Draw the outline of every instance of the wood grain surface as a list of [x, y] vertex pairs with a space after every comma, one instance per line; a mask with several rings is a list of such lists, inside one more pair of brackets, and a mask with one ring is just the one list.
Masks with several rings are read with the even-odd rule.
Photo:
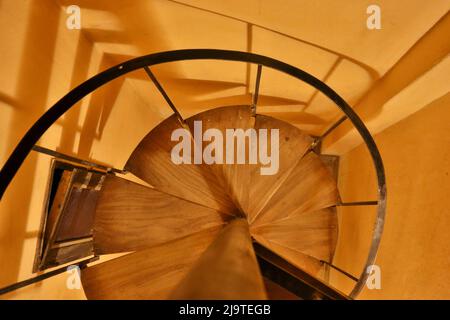
[[183, 164], [175, 164], [171, 159], [171, 150], [179, 141], [171, 141], [171, 136], [173, 131], [182, 127], [175, 114], [162, 122], [149, 133], [139, 144], [133, 152], [125, 165], [125, 169], [129, 171], [141, 179], [145, 181], [159, 190], [182, 198], [193, 202], [198, 203], [231, 215], [235, 214], [236, 209], [226, 192], [223, 192], [223, 188], [218, 182], [215, 175], [207, 165]]
[[222, 225], [230, 216], [221, 213], [216, 210], [201, 206], [165, 193], [117, 177], [109, 176], [106, 180], [101, 195], [98, 200], [94, 222], [94, 247], [97, 254], [134, 251], [170, 241], [209, 228]]
[[210, 229], [201, 231], [197, 233], [143, 250], [125, 255], [115, 259], [86, 268], [81, 271], [81, 279], [87, 299], [167, 299], [174, 288], [186, 275], [189, 270], [218, 234], [220, 227]]
[[257, 263], [250, 236], [248, 224], [245, 219], [235, 219], [225, 227], [177, 287], [171, 296], [172, 299], [265, 299], [267, 298], [262, 277]]

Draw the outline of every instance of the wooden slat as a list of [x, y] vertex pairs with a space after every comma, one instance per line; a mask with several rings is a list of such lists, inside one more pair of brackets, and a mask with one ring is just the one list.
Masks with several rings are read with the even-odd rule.
[[297, 164], [283, 183], [261, 211], [252, 224], [255, 226], [282, 219], [288, 216], [310, 211], [318, 210], [336, 205], [339, 201], [339, 197], [336, 183], [329, 171], [316, 154], [309, 151]]
[[[241, 129], [246, 130], [254, 127], [254, 119], [251, 115], [250, 106], [233, 106], [231, 107], [223, 107], [205, 111], [190, 118], [186, 121], [194, 134], [194, 121], [201, 121], [203, 132], [209, 129], [217, 129], [222, 133], [223, 139], [223, 158], [224, 164], [214, 164], [209, 165], [216, 175], [219, 184], [223, 186], [223, 191], [227, 193], [233, 201], [237, 208], [244, 214], [248, 211], [248, 207], [249, 195], [247, 182], [250, 180], [250, 167], [248, 164], [248, 153], [245, 157], [245, 164], [237, 164], [236, 153], [239, 148], [235, 147], [235, 160], [234, 164], [225, 164], [226, 150], [226, 129]], [[248, 150], [249, 143], [246, 138], [246, 150]], [[203, 145], [203, 147], [211, 143], [207, 141]], [[239, 142], [235, 138], [235, 145]]]
[[106, 180], [97, 204], [94, 223], [94, 247], [97, 254], [134, 251], [172, 240], [206, 229], [223, 224], [230, 216], [221, 213], [216, 210], [201, 206], [165, 193], [117, 177], [109, 176]]
[[257, 263], [251, 240], [247, 221], [243, 219], [235, 219], [223, 229], [214, 241], [200, 258], [192, 269], [176, 288], [171, 296], [171, 299], [267, 299], [262, 277]]
[[171, 157], [171, 150], [179, 142], [170, 140], [173, 131], [182, 127], [175, 114], [161, 123], [156, 127], [140, 142], [128, 160], [125, 169], [129, 171], [141, 179], [160, 190], [193, 202], [201, 204], [228, 214], [235, 214], [236, 210], [231, 200], [223, 190], [222, 186], [218, 184], [214, 174], [207, 165], [183, 164], [178, 165], [172, 162]]
[[85, 237], [92, 236], [92, 227], [96, 203], [100, 191], [93, 188], [81, 188], [73, 187], [69, 198], [64, 209], [58, 228], [55, 240], [58, 242], [63, 241], [67, 241], [73, 239], [77, 239]]
[[56, 266], [59, 266], [66, 263], [72, 262], [81, 258], [93, 255], [93, 248], [92, 239], [87, 239], [90, 240], [83, 243], [74, 244], [67, 246], [60, 247], [56, 247], [49, 249], [48, 254], [46, 258], [45, 265], [45, 269]]
[[74, 176], [77, 172], [65, 170], [62, 173], [53, 201], [47, 220], [45, 224], [44, 245], [45, 250], [47, 246], [51, 246], [55, 240], [57, 232], [57, 228], [66, 202], [70, 195], [71, 182], [73, 181]]
[[277, 254], [293, 265], [312, 275], [316, 275], [322, 268], [322, 265], [319, 260], [315, 258], [295, 250], [267, 240], [267, 239], [260, 235], [256, 234], [252, 234], [253, 238], [260, 244], [270, 250]]
[[120, 257], [82, 270], [81, 277], [84, 291], [88, 299], [167, 299], [173, 289], [186, 275], [188, 271], [217, 235], [221, 227], [211, 228], [179, 239]]
[[[254, 237], [260, 236], [266, 239], [270, 242], [299, 252], [317, 259], [329, 261], [334, 251], [337, 237], [337, 218], [335, 210], [331, 208], [322, 209], [322, 210], [298, 213], [281, 220], [267, 223], [268, 224], [252, 227], [251, 232]], [[274, 252], [278, 253], [275, 249]]]
[[256, 115], [255, 130], [266, 129], [279, 129], [279, 169], [277, 174], [273, 175], [260, 175], [260, 165], [251, 167], [250, 192], [250, 204], [248, 212], [249, 221], [253, 222], [262, 209], [280, 187], [296, 164], [306, 152], [312, 142], [311, 138], [295, 127], [287, 123], [265, 115]]

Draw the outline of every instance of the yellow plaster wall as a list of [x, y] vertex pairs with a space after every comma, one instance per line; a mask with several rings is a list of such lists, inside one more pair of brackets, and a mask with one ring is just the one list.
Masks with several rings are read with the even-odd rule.
[[[51, 106], [72, 88], [111, 65], [107, 55], [103, 54], [86, 35], [83, 31], [66, 29], [67, 15], [55, 1], [30, 0], [26, 1], [0, 1], [0, 58], [2, 62], [0, 76], [0, 161], [2, 165], [30, 126]], [[134, 79], [115, 80], [84, 100], [72, 109], [49, 130], [39, 142], [40, 145], [82, 158], [122, 167], [131, 151], [141, 138], [167, 114], [160, 114], [154, 106], [160, 102], [156, 98], [145, 101], [135, 94]], [[50, 163], [50, 157], [31, 152], [0, 202], [0, 287], [33, 277], [32, 268]], [[82, 290], [68, 290], [66, 286], [67, 273], [17, 291], [0, 299], [81, 299], [85, 296]]]
[[[416, 113], [378, 134], [375, 138], [385, 164], [388, 194], [386, 224], [376, 264], [381, 267], [381, 290], [364, 290], [359, 298], [366, 299], [450, 299], [450, 133], [450, 94], [447, 94]], [[376, 212], [370, 207], [345, 208], [339, 212], [340, 232], [334, 263], [358, 277], [362, 270], [370, 241], [369, 236]], [[359, 146], [341, 157], [339, 183], [345, 200], [352, 201], [371, 199], [375, 198], [375, 175], [369, 155], [364, 146]], [[332, 271], [331, 283], [337, 287], [349, 291], [353, 282]]]

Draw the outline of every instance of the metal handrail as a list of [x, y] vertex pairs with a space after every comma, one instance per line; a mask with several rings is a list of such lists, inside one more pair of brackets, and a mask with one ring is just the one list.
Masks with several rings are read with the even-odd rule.
[[372, 136], [360, 118], [346, 102], [332, 89], [326, 84], [305, 71], [288, 64], [272, 58], [252, 53], [228, 50], [208, 49], [185, 49], [157, 53], [135, 58], [110, 68], [98, 74], [79, 85], [64, 96], [38, 119], [23, 137], [8, 159], [0, 172], [0, 199], [32, 148], [53, 123], [57, 121], [60, 117], [80, 100], [87, 95], [108, 82], [137, 69], [144, 69], [154, 65], [185, 60], [221, 60], [251, 63], [280, 71], [300, 80], [312, 86], [321, 92], [335, 103], [352, 123], [361, 136], [369, 151], [373, 161], [377, 175], [378, 191], [378, 199], [377, 218], [375, 222], [372, 238], [372, 242], [366, 262], [358, 281], [350, 294], [351, 297], [356, 297], [362, 289], [366, 282], [368, 277], [367, 269], [374, 263], [380, 242], [384, 224], [386, 205], [386, 185], [384, 168], [380, 154]]

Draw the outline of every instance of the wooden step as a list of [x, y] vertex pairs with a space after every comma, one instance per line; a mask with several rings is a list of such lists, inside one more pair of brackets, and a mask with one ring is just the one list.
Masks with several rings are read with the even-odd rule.
[[94, 249], [97, 254], [101, 254], [139, 250], [163, 243], [207, 229], [224, 224], [230, 217], [217, 211], [153, 189], [113, 176], [108, 176], [105, 181], [103, 189], [97, 203], [94, 222]]
[[322, 269], [322, 265], [319, 260], [313, 257], [307, 255], [303, 253], [268, 240], [262, 236], [255, 233], [253, 233], [252, 236], [258, 243], [277, 254], [295, 266], [312, 275], [317, 275], [320, 270]]
[[[321, 209], [321, 210], [297, 213], [280, 220], [271, 222], [257, 226], [252, 226], [251, 232], [254, 237], [260, 236], [273, 243], [278, 244], [284, 247], [315, 258], [319, 260], [329, 261], [333, 254], [336, 243], [338, 231], [337, 226], [337, 218], [335, 210], [332, 208]], [[275, 249], [274, 252], [279, 253]]]
[[305, 153], [312, 143], [312, 139], [301, 131], [293, 126], [280, 120], [264, 115], [257, 115], [255, 122], [255, 130], [266, 129], [279, 129], [279, 169], [276, 175], [261, 175], [260, 169], [261, 165], [251, 167], [251, 176], [249, 185], [250, 191], [250, 205], [247, 213], [251, 224], [256, 217], [271, 199], [274, 194], [280, 187], [286, 179], [292, 169]]
[[256, 259], [249, 232], [249, 227], [246, 219], [235, 219], [222, 230], [214, 241], [202, 255], [187, 275], [176, 288], [171, 296], [172, 299], [206, 299], [210, 300], [239, 299], [267, 299], [263, 281]]
[[221, 227], [215, 227], [175, 240], [133, 253], [83, 269], [81, 273], [81, 279], [86, 297], [90, 299], [167, 299], [173, 290], [186, 275], [192, 266], [216, 237]]
[[[227, 140], [226, 129], [241, 129], [245, 131], [254, 127], [254, 119], [251, 115], [251, 111], [249, 106], [233, 106], [231, 107], [223, 107], [210, 110], [203, 112], [188, 119], [187, 122], [194, 135], [194, 121], [201, 121], [203, 133], [209, 129], [216, 129], [221, 132], [223, 139], [221, 147], [223, 151], [223, 164], [211, 164], [210, 166], [216, 175], [218, 182], [223, 188], [223, 192], [229, 195], [238, 209], [244, 214], [248, 211], [249, 199], [249, 194], [247, 182], [250, 180], [250, 169], [248, 153], [248, 149], [249, 143], [247, 139], [244, 141], [245, 145], [239, 144], [238, 139], [234, 139], [235, 148], [234, 149], [234, 163], [230, 164], [226, 164], [226, 157], [227, 153], [226, 142]], [[245, 158], [245, 164], [237, 164], [236, 150], [240, 150], [240, 146], [247, 147]], [[203, 149], [212, 142], [207, 141], [203, 143]]]
[[162, 122], [149, 133], [139, 144], [133, 152], [126, 164], [125, 169], [129, 171], [141, 179], [145, 181], [159, 190], [196, 203], [201, 204], [228, 214], [235, 215], [236, 209], [231, 200], [223, 190], [222, 186], [218, 183], [215, 175], [207, 165], [183, 164], [175, 164], [171, 159], [171, 150], [179, 142], [170, 140], [173, 131], [182, 127], [175, 114]]
[[253, 222], [252, 226], [264, 224], [282, 219], [288, 216], [298, 214], [304, 212], [314, 211], [333, 206], [339, 202], [339, 196], [336, 183], [328, 169], [314, 152], [309, 152], [299, 161], [282, 184], [270, 199]]

